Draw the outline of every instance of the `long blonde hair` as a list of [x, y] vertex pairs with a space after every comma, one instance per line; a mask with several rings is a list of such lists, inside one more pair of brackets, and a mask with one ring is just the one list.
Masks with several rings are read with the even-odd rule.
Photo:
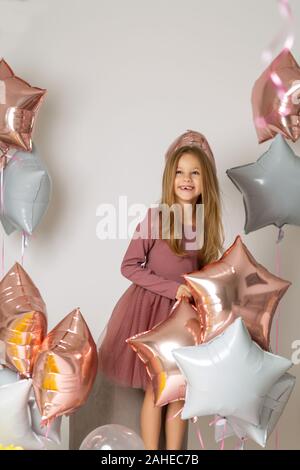
[[[218, 181], [215, 171], [212, 164], [203, 151], [196, 147], [185, 146], [180, 148], [167, 159], [163, 174], [162, 185], [162, 195], [159, 204], [165, 204], [169, 207], [176, 203], [176, 198], [174, 190], [174, 184], [178, 162], [183, 153], [191, 153], [197, 157], [200, 165], [202, 177], [203, 191], [196, 202], [204, 204], [204, 242], [202, 247], [198, 252], [199, 261], [203, 266], [218, 259], [221, 252], [222, 254], [224, 239], [224, 231], [221, 216], [221, 210], [220, 193]], [[179, 256], [186, 256], [187, 252], [182, 248], [182, 240], [174, 237], [174, 215], [171, 210], [170, 217], [170, 238], [166, 240], [173, 252]]]

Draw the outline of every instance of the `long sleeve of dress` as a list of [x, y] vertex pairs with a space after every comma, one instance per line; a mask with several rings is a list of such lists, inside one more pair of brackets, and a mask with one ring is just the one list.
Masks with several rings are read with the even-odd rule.
[[[173, 280], [172, 281], [154, 273], [149, 267], [141, 265], [147, 260], [148, 253], [155, 242], [155, 239], [151, 237], [149, 228], [151, 224], [149, 216], [151, 213], [151, 209], [148, 209], [147, 215], [142, 222], [137, 225], [134, 235], [130, 242], [121, 264], [121, 274], [134, 283], [145, 288], [152, 292], [171, 299], [175, 299], [178, 288], [181, 284]], [[142, 224], [147, 221], [147, 236], [145, 237], [138, 236], [141, 232]]]

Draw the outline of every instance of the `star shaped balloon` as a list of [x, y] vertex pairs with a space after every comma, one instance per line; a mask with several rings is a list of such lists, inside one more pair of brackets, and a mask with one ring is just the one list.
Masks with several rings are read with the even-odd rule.
[[3, 278], [0, 283], [0, 343], [2, 343], [2, 348], [0, 348], [0, 362], [16, 370], [26, 377], [30, 377], [36, 356], [47, 330], [47, 324], [46, 307], [39, 291], [29, 276], [24, 269], [19, 263], [15, 263], [14, 265]]
[[32, 384], [31, 379], [24, 379], [16, 382], [0, 385], [0, 442], [4, 445], [12, 444], [24, 447], [27, 450], [37, 450], [45, 448], [44, 444], [32, 430], [30, 416], [28, 408], [28, 402]]
[[178, 347], [199, 344], [201, 337], [201, 327], [196, 308], [185, 299], [183, 298], [176, 302], [173, 306], [169, 316], [166, 320], [161, 322], [149, 331], [141, 333], [127, 339], [128, 343], [138, 355], [145, 365], [149, 376], [150, 376], [154, 394], [155, 405], [161, 406], [173, 401], [184, 399], [185, 395], [185, 380], [180, 371], [172, 354], [172, 350]]
[[36, 359], [33, 372], [33, 385], [37, 404], [42, 417], [42, 423], [47, 424], [55, 418], [64, 414], [71, 413], [85, 402], [94, 382], [97, 370], [97, 353], [96, 346], [88, 327], [78, 307], [65, 317], [45, 338]]
[[31, 152], [17, 152], [14, 158], [10, 159], [6, 166], [4, 171], [3, 188], [3, 208], [0, 212], [0, 219], [5, 231], [9, 235], [17, 229], [31, 235], [42, 218], [48, 207], [51, 193], [51, 180], [46, 167], [40, 158], [34, 144]]
[[238, 318], [221, 334], [209, 342], [196, 346], [177, 349], [172, 352], [176, 361], [187, 381], [185, 404], [181, 415], [183, 419], [206, 415], [217, 414], [223, 416], [233, 416], [247, 421], [255, 425], [259, 425], [261, 421], [261, 412], [265, 398], [269, 390], [276, 382], [292, 365], [291, 361], [283, 357], [277, 356], [263, 350], [252, 340], [242, 319]]
[[226, 250], [221, 259], [205, 266], [200, 270], [183, 275], [193, 294], [196, 306], [202, 322], [202, 342], [208, 341], [220, 333], [238, 317], [242, 317], [253, 339], [264, 349], [269, 350], [270, 332], [273, 318], [277, 305], [291, 283], [272, 274], [255, 260], [238, 235], [232, 246]]
[[228, 416], [228, 417], [219, 419], [215, 425], [215, 437], [216, 443], [235, 434], [239, 439], [243, 440], [249, 437], [261, 446], [265, 447], [268, 439], [275, 428], [283, 412], [295, 385], [296, 378], [289, 373], [285, 373], [275, 384], [269, 391], [265, 398], [261, 414], [261, 422], [259, 426], [256, 426], [240, 419]]
[[10, 147], [13, 147], [22, 150], [31, 151], [32, 147], [32, 142], [31, 137], [37, 113], [47, 90], [31, 86], [26, 81], [16, 76], [4, 59], [0, 61], [0, 153], [6, 154]]
[[284, 49], [272, 62], [255, 83], [252, 92], [252, 99], [253, 117], [258, 139], [260, 143], [272, 138], [278, 133], [295, 142], [300, 137], [300, 69], [295, 59], [289, 50]]
[[229, 169], [226, 173], [242, 194], [245, 208], [246, 218], [244, 230], [246, 234], [269, 225], [274, 225], [279, 228], [286, 224], [295, 225], [300, 226], [300, 207], [299, 203], [300, 195], [300, 158], [295, 155], [293, 151], [285, 140], [281, 135], [277, 135], [270, 147], [256, 162]]

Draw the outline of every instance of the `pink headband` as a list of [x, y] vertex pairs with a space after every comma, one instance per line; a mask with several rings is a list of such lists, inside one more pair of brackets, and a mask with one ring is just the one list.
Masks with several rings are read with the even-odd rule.
[[211, 162], [216, 172], [216, 166], [213, 154], [209, 145], [204, 135], [196, 131], [191, 130], [187, 130], [187, 131], [178, 137], [169, 147], [165, 155], [165, 161], [167, 161], [170, 156], [176, 151], [180, 148], [187, 146], [194, 147], [198, 148], [204, 152]]

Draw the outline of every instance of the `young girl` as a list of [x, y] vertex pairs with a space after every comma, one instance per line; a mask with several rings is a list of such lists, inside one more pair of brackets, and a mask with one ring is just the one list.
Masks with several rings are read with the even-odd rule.
[[[126, 338], [151, 329], [157, 324], [167, 318], [175, 302], [184, 296], [193, 301], [189, 287], [183, 283], [182, 274], [198, 270], [206, 264], [218, 259], [221, 252], [224, 238], [221, 216], [219, 188], [213, 154], [204, 136], [196, 131], [188, 130], [174, 141], [167, 151], [162, 184], [162, 193], [160, 204], [165, 204], [169, 207], [176, 203], [181, 209], [184, 222], [182, 240], [174, 236], [174, 218], [170, 210], [170, 238], [162, 237], [162, 224], [159, 225], [159, 236], [153, 237], [153, 232], [149, 228], [153, 227], [155, 209], [149, 209], [143, 222], [138, 225], [121, 264], [121, 273], [132, 282], [115, 306], [99, 347], [99, 369], [110, 379], [118, 384], [145, 390], [145, 396], [141, 412], [141, 433], [146, 449], [158, 450], [162, 416], [162, 407], [155, 407], [153, 397], [151, 384], [144, 365], [137, 355], [126, 342]], [[167, 405], [165, 426], [166, 440], [166, 449], [181, 449], [187, 423], [176, 415], [182, 406], [182, 400]], [[196, 204], [204, 204], [204, 241], [201, 249], [187, 249], [187, 243], [191, 243], [191, 236], [196, 227]], [[188, 214], [193, 215], [187, 223]], [[141, 230], [146, 226], [147, 232]]]

